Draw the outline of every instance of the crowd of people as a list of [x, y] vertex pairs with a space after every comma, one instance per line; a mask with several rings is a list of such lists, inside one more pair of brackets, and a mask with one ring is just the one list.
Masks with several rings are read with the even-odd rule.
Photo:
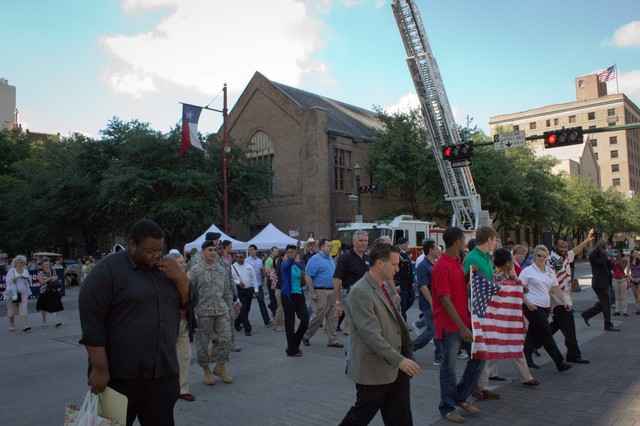
[[[339, 349], [346, 354], [346, 374], [356, 385], [356, 400], [343, 419], [341, 425], [368, 424], [379, 410], [385, 424], [411, 425], [410, 379], [421, 372], [415, 353], [434, 341], [433, 363], [439, 367], [440, 412], [447, 421], [464, 423], [463, 413], [479, 415], [480, 411], [469, 398], [499, 399], [501, 395], [488, 389], [489, 380], [506, 380], [499, 375], [496, 360], [472, 356], [473, 329], [469, 304], [469, 274], [480, 273], [497, 283], [516, 282], [524, 287], [522, 304], [523, 344], [520, 355], [510, 359], [521, 383], [530, 387], [541, 384], [530, 373], [538, 368], [534, 356], [544, 347], [561, 373], [578, 364], [588, 364], [578, 345], [572, 308], [572, 265], [574, 257], [594, 239], [593, 231], [570, 251], [567, 239], [557, 238], [551, 252], [544, 246], [529, 247], [507, 240], [503, 248], [494, 229], [480, 226], [475, 239], [467, 242], [463, 230], [451, 226], [443, 234], [444, 248], [431, 239], [423, 241], [423, 254], [413, 263], [405, 238], [398, 239], [395, 246], [387, 236], [370, 242], [366, 231], [355, 231], [350, 246], [336, 249], [337, 239], [313, 239], [281, 249], [274, 247], [261, 258], [255, 245], [238, 252], [217, 233], [208, 233], [200, 250], [183, 254], [174, 249], [164, 254], [164, 232], [154, 221], [140, 220], [130, 230], [127, 249], [101, 259], [88, 273], [80, 289], [79, 304], [83, 343], [90, 359], [88, 383], [93, 393], [101, 393], [107, 385], [128, 397], [127, 424], [173, 425], [173, 408], [177, 400], [195, 401], [189, 385], [193, 343], [203, 383], [214, 386], [218, 380], [231, 385], [234, 380], [227, 366], [232, 352], [242, 351], [235, 339], [236, 332], [251, 337], [255, 326], [249, 319], [253, 298], [257, 300], [263, 325], [282, 335], [283, 356], [299, 358], [321, 329], [326, 336], [326, 347]], [[582, 314], [585, 323], [602, 311], [605, 330], [616, 331], [610, 315], [627, 315], [626, 286], [631, 286], [636, 302], [636, 314], [640, 314], [638, 301], [640, 280], [639, 251], [632, 250], [629, 261], [599, 240], [590, 256], [597, 305]], [[18, 313], [24, 331], [29, 331], [26, 308], [31, 280], [24, 256], [16, 256], [7, 277], [24, 299], [7, 302], [11, 330], [15, 330], [14, 317]], [[56, 327], [61, 324], [56, 315], [62, 308], [51, 261], [43, 258], [37, 276], [42, 295], [36, 304], [45, 326], [49, 312]], [[408, 326], [407, 313], [417, 297], [420, 319]], [[566, 352], [557, 347], [552, 334], [563, 332]], [[461, 359], [465, 360], [462, 378], [455, 373]], [[348, 337], [345, 346], [338, 339], [339, 332]], [[611, 312], [613, 290], [616, 309]]]

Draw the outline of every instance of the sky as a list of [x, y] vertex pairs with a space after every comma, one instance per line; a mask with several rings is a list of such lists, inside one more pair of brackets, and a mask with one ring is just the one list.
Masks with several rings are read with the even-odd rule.
[[[182, 102], [222, 109], [222, 86], [227, 83], [230, 110], [256, 70], [269, 79], [367, 109], [379, 106], [390, 112], [418, 103], [406, 62], [405, 50], [388, 0], [0, 0], [0, 39], [4, 40], [0, 76], [16, 87], [20, 124], [33, 132], [59, 133], [65, 137], [77, 131], [98, 138], [112, 117], [147, 122], [156, 130], [167, 131], [180, 121]], [[596, 73], [616, 63], [619, 79], [607, 83], [610, 94], [619, 90], [640, 106], [640, 2], [629, 0], [549, 0], [525, 1], [503, 0], [416, 0], [457, 123], [464, 126], [468, 117], [488, 134], [490, 117], [575, 100], [575, 77]], [[223, 122], [220, 112], [203, 111], [198, 128], [204, 134], [217, 131]]]

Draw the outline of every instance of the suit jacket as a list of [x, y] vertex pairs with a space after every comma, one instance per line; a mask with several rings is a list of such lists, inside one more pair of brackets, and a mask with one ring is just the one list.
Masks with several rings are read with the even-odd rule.
[[351, 322], [350, 336], [351, 344], [347, 373], [348, 377], [356, 383], [364, 385], [379, 385], [393, 383], [397, 378], [399, 370], [398, 365], [405, 357], [410, 359], [413, 355], [413, 350], [407, 325], [395, 307], [390, 306], [380, 286], [368, 271], [361, 279], [352, 286], [347, 299], [347, 314]]

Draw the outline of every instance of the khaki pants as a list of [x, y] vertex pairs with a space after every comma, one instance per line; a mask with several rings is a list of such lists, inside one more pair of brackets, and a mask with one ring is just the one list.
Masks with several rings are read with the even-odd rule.
[[623, 313], [627, 313], [627, 282], [626, 278], [619, 279], [613, 278], [612, 280], [612, 284], [616, 299], [616, 311], [618, 314]]
[[[497, 375], [497, 360], [490, 359], [486, 361], [483, 371], [478, 381], [477, 386], [482, 390], [487, 390], [488, 382], [490, 376]], [[510, 358], [511, 362], [519, 377], [520, 382], [523, 383], [527, 382], [533, 379], [528, 368], [525, 358], [523, 356], [519, 358]]]
[[176, 349], [179, 367], [180, 394], [188, 394], [190, 391], [188, 380], [192, 354], [191, 342], [189, 340], [189, 327], [187, 319], [180, 319], [179, 332], [176, 345]]
[[330, 289], [315, 289], [316, 300], [311, 299], [313, 310], [313, 316], [304, 337], [306, 339], [310, 339], [316, 332], [325, 319], [326, 319], [324, 328], [328, 336], [328, 344], [332, 344], [337, 343], [337, 324], [338, 320], [335, 309], [335, 295], [332, 288]]

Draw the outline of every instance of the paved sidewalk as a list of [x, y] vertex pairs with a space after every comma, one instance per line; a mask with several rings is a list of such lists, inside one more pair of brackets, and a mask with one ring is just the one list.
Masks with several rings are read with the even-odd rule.
[[[320, 328], [301, 358], [285, 357], [285, 334], [263, 326], [258, 309], [255, 305], [251, 313], [254, 329], [251, 338], [239, 333], [236, 337], [243, 352], [233, 354], [227, 367], [235, 382], [230, 385], [205, 386], [202, 382], [202, 371], [195, 361], [195, 351], [190, 375], [191, 391], [197, 398], [194, 402], [177, 401], [174, 413], [177, 425], [324, 425], [338, 424], [355, 400], [355, 386], [344, 374], [344, 349], [328, 348], [326, 334]], [[483, 411], [476, 417], [465, 415], [468, 424], [524, 424], [538, 425], [561, 424], [640, 425], [640, 365], [640, 317], [634, 314], [633, 299], [629, 291], [630, 317], [614, 317], [614, 324], [623, 330], [618, 333], [604, 332], [602, 316], [592, 318], [590, 328], [576, 315], [577, 333], [583, 355], [591, 364], [578, 366], [559, 374], [545, 352], [536, 361], [542, 368], [531, 372], [543, 384], [530, 389], [514, 381], [489, 383], [502, 399], [473, 402]], [[33, 301], [30, 306], [30, 332], [9, 332], [4, 306], [0, 310], [0, 364], [4, 367], [0, 379], [0, 388], [5, 392], [0, 401], [3, 423], [16, 425], [61, 424], [66, 403], [80, 403], [88, 388], [86, 384], [87, 357], [84, 348], [78, 344], [80, 332], [77, 304], [78, 287], [74, 287], [63, 299], [66, 310], [59, 315], [63, 323], [61, 328], [42, 327]], [[439, 395], [438, 367], [433, 366], [433, 345], [416, 352], [416, 359], [422, 366], [422, 372], [411, 381], [412, 411], [415, 425], [445, 424], [438, 411]], [[583, 291], [575, 294], [575, 311], [581, 311], [595, 303], [595, 295], [589, 287], [588, 265], [579, 267]], [[508, 361], [500, 361], [500, 375], [510, 378], [518, 377]], [[416, 319], [418, 312], [416, 303], [409, 313], [410, 322]], [[555, 337], [564, 353], [562, 337], [559, 332]], [[379, 414], [371, 425], [383, 425]], [[458, 371], [460, 375], [466, 361], [459, 360]], [[346, 345], [347, 337], [339, 333], [339, 341]]]

